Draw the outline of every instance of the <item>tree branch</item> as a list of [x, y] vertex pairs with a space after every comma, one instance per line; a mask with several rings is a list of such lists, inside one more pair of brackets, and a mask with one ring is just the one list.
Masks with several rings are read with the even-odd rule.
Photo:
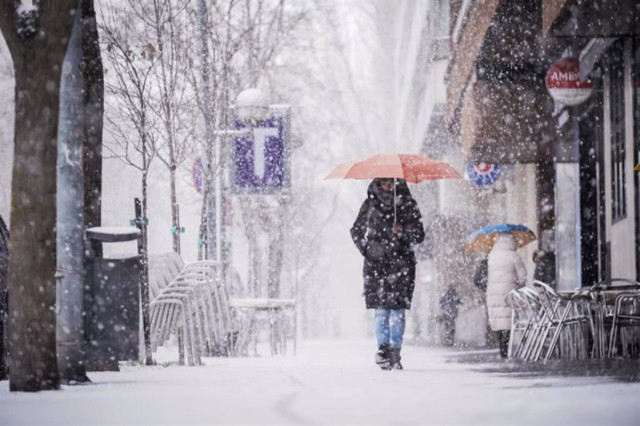
[[0, 0], [0, 29], [12, 56], [14, 58], [20, 54], [21, 48], [21, 44], [16, 29], [16, 11], [19, 4], [19, 0]]

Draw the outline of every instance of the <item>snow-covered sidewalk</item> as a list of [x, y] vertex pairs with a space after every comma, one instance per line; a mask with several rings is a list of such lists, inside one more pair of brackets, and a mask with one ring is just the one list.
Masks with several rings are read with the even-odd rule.
[[404, 371], [380, 371], [373, 362], [373, 343], [369, 341], [302, 341], [297, 356], [234, 358], [208, 358], [204, 367], [163, 366], [145, 367], [123, 367], [120, 373], [90, 373], [93, 384], [82, 386], [65, 386], [64, 390], [29, 394], [8, 392], [8, 382], [0, 382], [0, 425], [151, 425], [274, 424], [318, 425], [388, 424], [455, 425], [637, 425], [640, 420], [640, 383], [625, 383], [606, 378], [588, 377], [541, 377], [527, 378], [478, 371], [478, 364], [451, 362], [453, 353], [444, 349], [407, 346], [403, 352]]

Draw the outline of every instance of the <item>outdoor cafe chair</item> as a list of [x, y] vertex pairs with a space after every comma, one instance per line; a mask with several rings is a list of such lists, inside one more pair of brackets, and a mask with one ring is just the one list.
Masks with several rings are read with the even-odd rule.
[[193, 291], [189, 296], [193, 305], [193, 313], [197, 325], [198, 337], [200, 344], [200, 348], [203, 353], [208, 354], [214, 343], [219, 337], [215, 330], [214, 303], [210, 287], [212, 285], [209, 279], [200, 275], [186, 274], [181, 274], [172, 281], [168, 287], [168, 291], [181, 293]]
[[[164, 286], [151, 303], [152, 350], [154, 350], [174, 333], [182, 332], [187, 355], [187, 362], [191, 365], [199, 363], [200, 354], [217, 354], [223, 351], [228, 353], [228, 340], [230, 323], [228, 307], [225, 307], [223, 286], [219, 279], [217, 263], [213, 261], [198, 261], [185, 266], [178, 254], [173, 256], [163, 256], [162, 261], [165, 270], [169, 270], [169, 275], [177, 274], [170, 282], [166, 284], [166, 274], [155, 272], [154, 276], [163, 278], [157, 286]], [[182, 344], [180, 347], [181, 359], [183, 350]]]
[[162, 296], [153, 301], [150, 306], [151, 310], [151, 338], [152, 352], [155, 352], [160, 345], [167, 339], [169, 335], [174, 333], [183, 335], [184, 340], [185, 350], [179, 348], [180, 358], [180, 364], [184, 362], [184, 353], [186, 353], [187, 361], [187, 365], [200, 365], [201, 363], [199, 352], [193, 338], [194, 334], [193, 326], [190, 319], [191, 317], [190, 310], [187, 303], [183, 297], [176, 297]]
[[537, 290], [541, 302], [545, 310], [543, 331], [539, 337], [538, 344], [534, 357], [536, 361], [542, 356], [547, 338], [551, 335], [551, 339], [544, 354], [544, 363], [549, 360], [557, 347], [559, 357], [569, 359], [588, 358], [588, 337], [591, 331], [591, 320], [588, 308], [588, 301], [581, 292], [568, 297], [560, 294], [547, 284], [534, 279], [533, 286]]
[[224, 283], [219, 279], [217, 267], [217, 263], [212, 261], [200, 261], [185, 266], [184, 270], [180, 274], [171, 284], [172, 288], [178, 285], [197, 285], [201, 292], [200, 296], [203, 304], [200, 313], [206, 317], [203, 323], [206, 330], [205, 337], [207, 344], [203, 348], [209, 355], [228, 354], [232, 351], [233, 330], [235, 326], [230, 310], [228, 296]]
[[[618, 346], [633, 338], [638, 341], [638, 330], [627, 328], [634, 327], [638, 322], [634, 319], [638, 316], [637, 309], [638, 302], [634, 296], [640, 293], [640, 283], [631, 279], [619, 278], [612, 278], [598, 283], [591, 287], [590, 291], [592, 302], [592, 312], [594, 324], [594, 356], [601, 359], [613, 356]], [[625, 342], [619, 342], [619, 332], [620, 326], [625, 328], [622, 338]], [[626, 354], [626, 344], [622, 354]]]
[[508, 357], [518, 357], [523, 344], [527, 337], [532, 326], [533, 318], [534, 314], [528, 302], [521, 293], [519, 289], [514, 289], [508, 293], [505, 297], [506, 302], [512, 309], [510, 340], [509, 339]]
[[621, 349], [618, 354], [626, 357], [632, 353], [638, 356], [638, 348], [633, 349], [640, 344], [640, 331], [636, 328], [640, 326], [640, 282], [628, 279], [616, 278], [601, 282], [595, 285], [592, 290], [599, 305], [602, 337], [600, 343], [603, 350], [605, 343], [604, 339], [608, 336], [607, 356], [611, 358], [616, 354], [617, 350]]
[[526, 360], [532, 360], [538, 339], [543, 329], [545, 316], [545, 312], [538, 295], [536, 291], [528, 287], [521, 287], [518, 292], [524, 302], [526, 303], [529, 314], [529, 324], [523, 335], [523, 339], [517, 345], [514, 356]]
[[612, 322], [610, 335], [608, 356], [613, 358], [616, 348], [621, 347], [620, 355], [625, 356], [633, 354], [637, 357], [639, 352], [640, 334], [637, 327], [640, 327], [640, 292], [625, 292], [620, 294], [616, 297], [613, 312]]
[[201, 290], [193, 285], [175, 285], [165, 288], [157, 298], [150, 303], [152, 339], [152, 351], [156, 351], [158, 346], [168, 339], [170, 335], [177, 331], [180, 324], [185, 341], [186, 352], [189, 365], [200, 365], [200, 357], [203, 351], [204, 342], [207, 341], [204, 331], [206, 327], [203, 312], [207, 308], [203, 306], [203, 298]]

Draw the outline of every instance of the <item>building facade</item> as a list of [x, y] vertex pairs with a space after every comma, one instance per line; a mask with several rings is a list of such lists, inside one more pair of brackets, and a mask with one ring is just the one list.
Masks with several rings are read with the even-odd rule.
[[[610, 277], [638, 279], [640, 263], [638, 259], [639, 195], [638, 175], [633, 169], [638, 160], [639, 120], [638, 103], [640, 4], [634, 1], [528, 0], [514, 2], [494, 0], [452, 0], [451, 5], [451, 53], [447, 73], [447, 98], [446, 127], [460, 142], [463, 153], [472, 162], [492, 162], [511, 165], [515, 170], [527, 170], [528, 183], [517, 179], [507, 192], [508, 204], [530, 190], [525, 205], [514, 218], [528, 223], [540, 235], [539, 244], [555, 251], [557, 287], [566, 290], [589, 285]], [[580, 80], [593, 82], [592, 94], [583, 103], [573, 106], [555, 102], [547, 91], [545, 79], [550, 66], [563, 57], [578, 57]]]

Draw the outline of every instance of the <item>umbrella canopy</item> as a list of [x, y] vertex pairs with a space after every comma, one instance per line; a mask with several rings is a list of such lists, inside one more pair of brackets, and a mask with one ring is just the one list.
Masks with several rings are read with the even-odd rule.
[[334, 168], [331, 172], [325, 179], [341, 178], [347, 179], [399, 178], [413, 183], [417, 183], [428, 180], [434, 180], [456, 178], [461, 178], [460, 174], [453, 169], [448, 163], [432, 159], [425, 156], [413, 154], [379, 154], [360, 160], [341, 164]]
[[477, 230], [470, 234], [465, 238], [464, 247], [470, 250], [482, 252], [489, 252], [492, 248], [494, 244], [496, 236], [501, 233], [510, 233], [516, 239], [519, 248], [536, 239], [536, 235], [525, 225], [504, 223], [502, 224], [488, 226]]

